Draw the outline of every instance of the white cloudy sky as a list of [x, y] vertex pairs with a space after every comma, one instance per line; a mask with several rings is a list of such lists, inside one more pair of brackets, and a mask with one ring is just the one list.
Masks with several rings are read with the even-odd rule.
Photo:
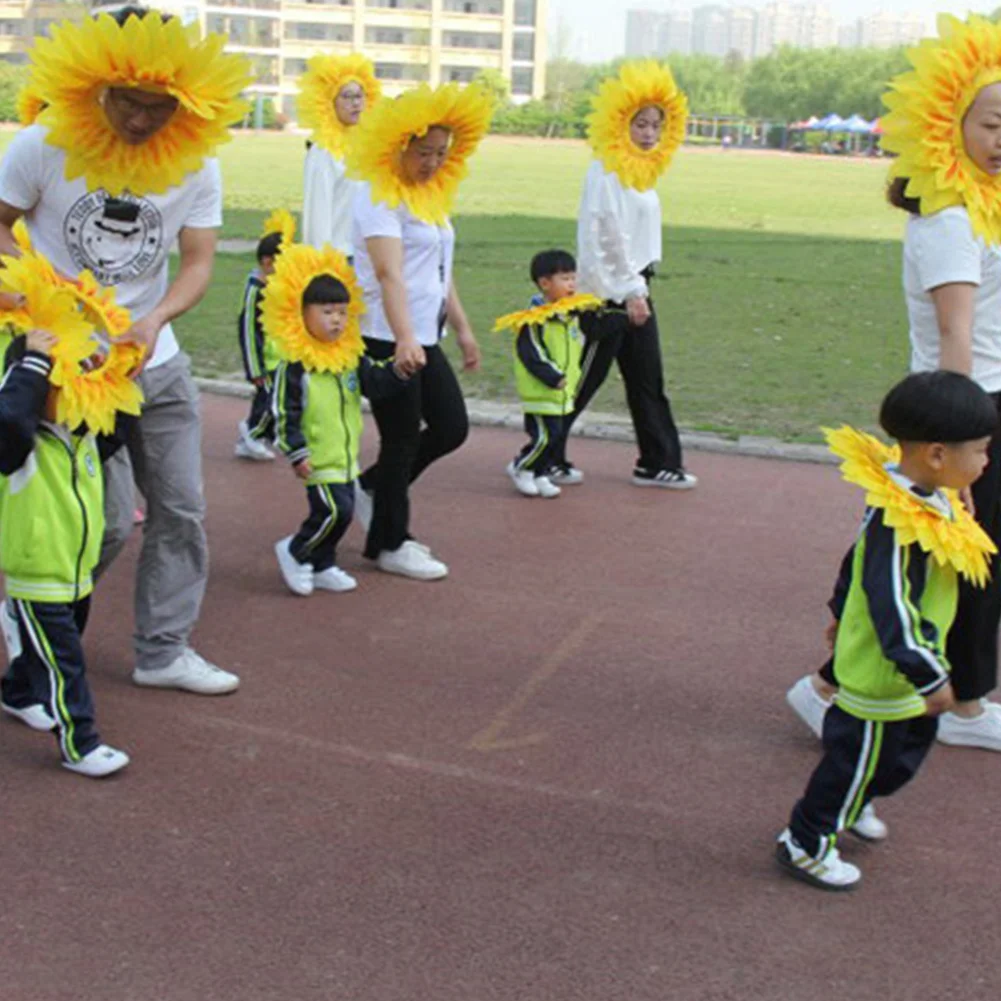
[[[633, 8], [667, 9], [671, 4], [668, 0], [565, 0], [549, 0], [550, 39], [553, 44], [560, 29], [570, 37], [570, 56], [589, 61], [600, 61], [621, 55], [624, 49], [625, 27], [625, 9]], [[924, 15], [932, 26], [936, 12], [945, 11], [962, 15], [966, 13], [966, 2], [952, 6], [936, 0], [829, 0], [828, 5], [839, 21], [846, 22], [858, 16], [878, 10], [893, 12], [915, 12]], [[678, 7], [698, 7], [703, 0], [677, 0]], [[999, 4], [994, 0], [986, 0], [976, 9], [991, 10]], [[749, 6], [763, 6], [765, 0], [745, 0]]]

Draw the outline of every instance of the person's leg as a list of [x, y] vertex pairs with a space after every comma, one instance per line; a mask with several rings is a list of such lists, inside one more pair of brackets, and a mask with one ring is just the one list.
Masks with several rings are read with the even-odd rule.
[[437, 346], [426, 348], [427, 363], [421, 374], [421, 413], [425, 426], [421, 432], [417, 455], [411, 470], [411, 484], [434, 462], [459, 448], [467, 440], [469, 428], [468, 416], [460, 385], [443, 350]]
[[94, 573], [95, 580], [99, 579], [122, 551], [134, 527], [136, 506], [136, 485], [128, 449], [123, 446], [103, 464], [104, 486], [104, 505], [105, 527], [99, 561]]
[[935, 741], [939, 720], [934, 717], [920, 717], [902, 722], [886, 724], [887, 736], [884, 740], [884, 752], [879, 766], [867, 791], [867, 798], [891, 796], [913, 779], [923, 763]]
[[349, 484], [317, 484], [307, 488], [310, 514], [290, 544], [290, 552], [299, 564], [309, 564], [317, 574], [336, 564], [336, 546], [347, 530], [351, 522], [354, 503], [353, 485]]
[[256, 387], [252, 401], [250, 413], [247, 419], [247, 431], [250, 438], [256, 441], [270, 441], [272, 436], [272, 422], [271, 395], [270, 384]]
[[541, 464], [551, 452], [551, 439], [547, 422], [542, 415], [526, 413], [524, 417], [525, 430], [529, 437], [529, 441], [522, 449], [514, 464], [517, 471], [526, 471], [536, 475], [542, 472], [546, 467]]

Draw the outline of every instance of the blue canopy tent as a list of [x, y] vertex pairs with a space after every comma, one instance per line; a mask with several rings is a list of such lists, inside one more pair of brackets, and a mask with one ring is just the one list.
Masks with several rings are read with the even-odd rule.
[[873, 123], [867, 121], [857, 114], [853, 114], [852, 116], [843, 122], [842, 130], [850, 133], [862, 135], [868, 135], [872, 134], [873, 128]]

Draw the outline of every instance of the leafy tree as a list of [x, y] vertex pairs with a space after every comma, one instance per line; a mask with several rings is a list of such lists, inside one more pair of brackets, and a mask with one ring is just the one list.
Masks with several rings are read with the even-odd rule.
[[488, 67], [481, 70], [476, 74], [473, 81], [485, 89], [494, 99], [495, 105], [498, 109], [508, 103], [510, 96], [510, 86], [506, 77], [497, 69]]
[[17, 96], [27, 77], [27, 67], [0, 61], [0, 121], [12, 122], [17, 120]]

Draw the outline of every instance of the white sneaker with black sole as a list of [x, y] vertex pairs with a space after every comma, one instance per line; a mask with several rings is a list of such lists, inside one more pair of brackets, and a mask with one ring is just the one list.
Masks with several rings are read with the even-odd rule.
[[561, 488], [553, 483], [547, 476], [537, 476], [535, 479], [535, 485], [538, 496], [548, 499], [552, 499], [560, 496], [561, 492]]
[[359, 480], [354, 480], [354, 516], [358, 521], [363, 530], [367, 534], [370, 528], [373, 515], [373, 495], [363, 489]]
[[797, 843], [787, 827], [778, 837], [775, 852], [776, 862], [792, 876], [818, 888], [830, 891], [849, 891], [855, 889], [862, 879], [861, 871], [856, 866], [842, 860], [836, 847], [831, 847], [819, 858], [812, 857]]
[[811, 674], [799, 679], [786, 693], [786, 701], [796, 714], [818, 739], [822, 738], [824, 718], [832, 703], [821, 696], [814, 687]]
[[877, 842], [886, 840], [889, 834], [888, 825], [876, 815], [873, 804], [869, 803], [861, 811], [855, 823], [848, 831], [864, 841]]
[[511, 461], [506, 468], [506, 472], [517, 490], [524, 496], [531, 497], [539, 497], [539, 491], [535, 475], [531, 471], [518, 469], [514, 461]]
[[141, 687], [176, 689], [203, 695], [222, 695], [235, 691], [241, 683], [239, 677], [208, 662], [190, 647], [186, 647], [166, 669], [134, 669], [132, 679], [135, 684]]
[[560, 486], [578, 485], [582, 483], [584, 478], [583, 472], [570, 463], [566, 463], [555, 466], [547, 475], [548, 479], [553, 483]]
[[92, 778], [102, 778], [118, 772], [130, 763], [130, 757], [124, 752], [104, 744], [95, 748], [76, 762], [63, 761], [63, 767], [77, 774]]
[[33, 730], [41, 732], [49, 732], [55, 728], [55, 723], [52, 717], [43, 705], [38, 703], [23, 707], [16, 707], [0, 702], [0, 710], [23, 723]]
[[674, 490], [689, 490], [697, 487], [698, 479], [694, 475], [681, 468], [670, 470], [666, 469], [658, 470], [647, 470], [641, 467], [636, 467], [633, 472], [632, 481], [634, 485], [646, 487], [657, 487]]
[[337, 593], [349, 592], [357, 588], [357, 580], [352, 576], [335, 565], [322, 571], [313, 574], [313, 582], [315, 588]]
[[314, 589], [314, 573], [311, 565], [299, 563], [292, 554], [290, 547], [293, 537], [289, 536], [280, 540], [275, 544], [274, 549], [279, 567], [284, 581], [289, 590], [300, 596], [308, 596], [312, 594]]
[[263, 442], [255, 439], [251, 436], [245, 420], [238, 424], [239, 437], [233, 452], [237, 457], [255, 461], [271, 461], [275, 459], [275, 453]]
[[448, 569], [446, 565], [432, 556], [427, 548], [408, 539], [396, 550], [391, 551], [385, 550], [379, 553], [376, 563], [377, 567], [384, 572], [422, 581], [432, 581], [447, 577]]

